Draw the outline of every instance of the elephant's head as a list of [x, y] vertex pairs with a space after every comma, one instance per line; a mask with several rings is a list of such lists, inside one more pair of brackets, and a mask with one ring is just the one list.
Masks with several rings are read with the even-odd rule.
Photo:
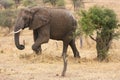
[[22, 46], [19, 42], [20, 31], [23, 30], [23, 29], [28, 27], [30, 30], [33, 30], [41, 27], [49, 23], [50, 15], [48, 11], [46, 11], [48, 10], [43, 8], [37, 7], [33, 7], [35, 8], [31, 8], [21, 9], [18, 15], [18, 16], [15, 26], [14, 30], [14, 34], [15, 44], [18, 49], [23, 50], [25, 48], [23, 44]]

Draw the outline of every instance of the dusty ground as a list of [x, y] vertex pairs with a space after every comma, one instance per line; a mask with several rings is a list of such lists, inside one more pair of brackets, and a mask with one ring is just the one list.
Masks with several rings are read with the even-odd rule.
[[[63, 66], [63, 62], [61, 57], [62, 47], [62, 42], [58, 42], [56, 41], [50, 40], [48, 44], [44, 44], [42, 47], [43, 51], [41, 55], [38, 56], [34, 54], [32, 50], [31, 51], [31, 46], [33, 43], [32, 37], [32, 33], [27, 31], [24, 31], [24, 36], [21, 36], [21, 44], [23, 39], [24, 40], [26, 41], [26, 49], [21, 51], [17, 49], [16, 48], [14, 44], [13, 35], [7, 36], [5, 36], [1, 35], [0, 40], [0, 80], [120, 80], [120, 50], [119, 45], [115, 44], [110, 51], [110, 54], [108, 58], [108, 61], [104, 62], [101, 62], [101, 63], [95, 60], [94, 60], [96, 56], [96, 51], [95, 51], [93, 42], [92, 42], [90, 47], [86, 47], [88, 46], [84, 44], [84, 46], [82, 50], [79, 45], [79, 40], [77, 40], [76, 45], [77, 43], [77, 47], [81, 55], [81, 59], [74, 59], [73, 56], [72, 52], [70, 48], [68, 50], [68, 67], [66, 75], [66, 77], [60, 77]], [[114, 41], [115, 43], [119, 43], [119, 41]]]

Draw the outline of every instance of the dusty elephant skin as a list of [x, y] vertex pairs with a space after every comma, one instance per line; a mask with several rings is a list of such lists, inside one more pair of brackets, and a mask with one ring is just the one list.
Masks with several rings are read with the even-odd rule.
[[15, 44], [18, 49], [23, 50], [25, 47], [19, 43], [20, 29], [29, 28], [31, 30], [33, 30], [34, 40], [34, 44], [32, 46], [33, 51], [35, 51], [37, 55], [40, 51], [41, 53], [41, 44], [46, 43], [50, 40], [48, 39], [61, 40], [63, 41], [63, 50], [62, 54], [64, 62], [64, 67], [63, 71], [62, 76], [64, 76], [66, 71], [67, 65], [66, 54], [68, 46], [69, 44], [74, 54], [74, 57], [80, 57], [77, 49], [75, 43], [75, 39], [73, 37], [73, 33], [76, 29], [77, 25], [77, 23], [75, 19], [70, 12], [64, 9], [55, 9], [39, 7], [31, 7], [33, 8], [29, 8], [21, 9], [21, 10], [18, 16], [15, 26], [14, 31], [18, 33], [16, 33], [14, 34]]

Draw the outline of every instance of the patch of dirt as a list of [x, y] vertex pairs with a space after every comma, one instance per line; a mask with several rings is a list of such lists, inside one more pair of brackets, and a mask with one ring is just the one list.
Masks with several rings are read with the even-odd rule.
[[[26, 46], [25, 50], [19, 50], [15, 48], [14, 42], [13, 35], [9, 36], [0, 37], [0, 80], [119, 80], [120, 78], [120, 56], [119, 51], [120, 53], [119, 47], [112, 48], [110, 51], [110, 55], [108, 56], [108, 60], [110, 61], [104, 62], [99, 62], [95, 60], [96, 56], [95, 44], [90, 47], [87, 46], [87, 43], [84, 42], [84, 45], [82, 49], [80, 48], [79, 44], [79, 40], [80, 39], [76, 40], [77, 47], [80, 53], [81, 57], [81, 59], [76, 59], [74, 58], [71, 50], [69, 46], [69, 48], [67, 53], [68, 55], [68, 68], [65, 77], [61, 77], [61, 73], [63, 68], [63, 61], [61, 57], [62, 47], [62, 42], [61, 42], [50, 40], [49, 43], [42, 45], [42, 47], [43, 51], [41, 55], [35, 55], [31, 49], [31, 45], [33, 44], [32, 36], [32, 32], [27, 31], [27, 33], [23, 34], [21, 37], [21, 44], [23, 40], [25, 40]], [[92, 44], [94, 43], [90, 41], [89, 43]], [[118, 43], [116, 40], [115, 43]]]

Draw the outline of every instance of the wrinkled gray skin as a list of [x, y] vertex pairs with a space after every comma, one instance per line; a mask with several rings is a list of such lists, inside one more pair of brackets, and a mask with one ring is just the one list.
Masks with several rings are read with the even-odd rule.
[[[80, 57], [79, 54], [79, 53], [76, 47], [75, 43], [75, 39], [73, 37], [73, 33], [76, 29], [77, 25], [76, 21], [70, 12], [64, 9], [55, 9], [39, 7], [34, 7], [30, 8], [22, 9], [19, 14], [16, 22], [14, 30], [15, 32], [21, 29], [28, 28], [31, 30], [33, 30], [34, 41], [34, 45], [33, 43], [32, 48], [36, 53], [37, 55], [40, 51], [41, 53], [41, 44], [46, 43], [50, 40], [48, 39], [61, 40], [63, 41], [63, 50], [62, 55], [64, 54], [66, 55], [67, 50], [69, 44], [70, 46], [71, 47], [74, 54], [74, 57]], [[14, 33], [15, 44], [18, 49], [22, 50], [26, 47], [25, 46], [20, 44], [19, 41], [20, 32], [15, 34]]]

